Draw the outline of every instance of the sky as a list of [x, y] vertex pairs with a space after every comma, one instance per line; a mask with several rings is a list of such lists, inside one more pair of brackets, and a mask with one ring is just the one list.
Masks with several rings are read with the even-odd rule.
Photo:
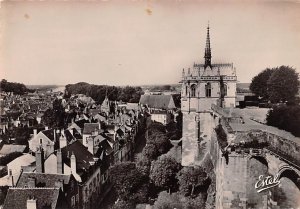
[[183, 0], [144, 0], [100, 0], [78, 1], [48, 0], [36, 1], [6, 0], [1, 2], [0, 17], [0, 79], [4, 78], [13, 82], [19, 82], [30, 85], [37, 84], [54, 84], [63, 85], [71, 83], [84, 82], [96, 84], [114, 85], [175, 84], [180, 81], [182, 69], [190, 67], [195, 63], [203, 63], [206, 37], [206, 28], [209, 21], [212, 53], [212, 62], [224, 62], [233, 63], [236, 68], [239, 83], [251, 82], [252, 78], [267, 67], [274, 67], [285, 65], [292, 66], [300, 73], [300, 1], [243, 1], [233, 0], [227, 1]]

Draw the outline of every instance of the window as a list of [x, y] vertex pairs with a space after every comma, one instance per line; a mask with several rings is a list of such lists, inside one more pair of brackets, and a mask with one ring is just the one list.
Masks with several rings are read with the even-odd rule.
[[224, 96], [227, 96], [227, 84], [224, 84]]
[[205, 86], [206, 97], [211, 97], [211, 84], [209, 83], [208, 82]]
[[75, 196], [72, 196], [71, 201], [72, 208], [74, 205], [75, 207], [76, 202], [75, 204]]
[[191, 87], [191, 97], [196, 97], [196, 86], [194, 83]]
[[188, 87], [186, 85], [185, 94], [188, 95]]

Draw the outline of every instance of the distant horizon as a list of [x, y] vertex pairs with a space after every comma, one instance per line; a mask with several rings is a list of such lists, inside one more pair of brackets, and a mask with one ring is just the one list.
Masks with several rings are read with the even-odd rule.
[[[155, 86], [172, 85], [170, 86], [175, 85], [181, 85], [179, 82], [178, 84], [176, 83], [157, 84], [149, 84], [133, 85], [112, 85], [102, 84], [98, 84], [85, 82], [83, 83], [87, 83], [93, 85], [99, 85], [116, 86], [120, 86], [118, 87], [127, 86]], [[29, 86], [65, 86], [70, 84], [27, 84], [23, 83], [24, 85], [28, 87]], [[249, 84], [252, 82], [237, 82], [237, 84]], [[72, 85], [83, 82], [81, 81], [74, 83], [69, 83]], [[10, 81], [6, 79], [9, 82], [21, 83], [23, 82]]]

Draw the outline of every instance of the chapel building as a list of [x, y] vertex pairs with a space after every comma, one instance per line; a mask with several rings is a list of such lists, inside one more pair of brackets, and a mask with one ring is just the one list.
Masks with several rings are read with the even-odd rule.
[[212, 63], [211, 49], [210, 44], [210, 29], [208, 25], [207, 30], [207, 34], [205, 51], [204, 58], [204, 64], [200, 64], [194, 63], [193, 68], [183, 69], [182, 75], [182, 79], [180, 83], [182, 83], [181, 96], [181, 108], [183, 112], [199, 112], [211, 109], [212, 103], [221, 107], [235, 107], [236, 99], [236, 84], [237, 82], [236, 71], [232, 63]]

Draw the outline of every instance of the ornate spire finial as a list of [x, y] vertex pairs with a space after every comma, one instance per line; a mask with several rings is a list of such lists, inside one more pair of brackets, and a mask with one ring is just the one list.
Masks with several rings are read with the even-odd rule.
[[205, 67], [210, 66], [211, 66], [211, 55], [210, 40], [210, 36], [209, 32], [210, 26], [209, 28], [209, 23], [208, 21], [207, 32], [206, 44], [205, 53], [205, 57], [204, 55], [205, 61]]

